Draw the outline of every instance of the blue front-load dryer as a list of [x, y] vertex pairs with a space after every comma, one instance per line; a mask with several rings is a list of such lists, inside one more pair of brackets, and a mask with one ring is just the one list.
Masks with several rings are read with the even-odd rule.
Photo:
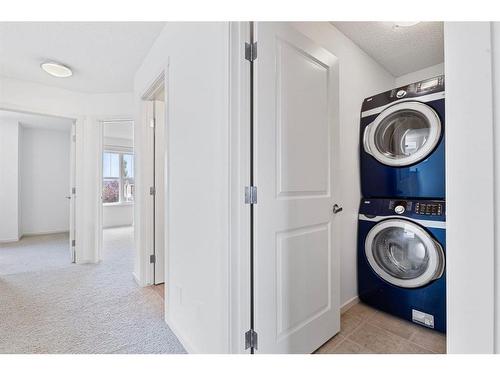
[[385, 92], [365, 99], [362, 104], [360, 126], [360, 172], [362, 197], [388, 197], [445, 199], [445, 146], [444, 135], [445, 115], [444, 76], [439, 76]]
[[437, 200], [365, 199], [360, 204], [358, 227], [358, 291], [360, 300], [378, 309], [399, 317], [441, 332], [446, 332], [446, 294], [445, 271], [445, 201]]

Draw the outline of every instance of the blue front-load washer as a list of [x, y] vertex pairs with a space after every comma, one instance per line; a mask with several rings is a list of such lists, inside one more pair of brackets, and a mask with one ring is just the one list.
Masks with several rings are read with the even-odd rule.
[[445, 115], [444, 76], [439, 76], [385, 92], [365, 99], [362, 104], [360, 126], [360, 172], [362, 197], [387, 197], [445, 199], [445, 148], [444, 133]]
[[445, 201], [438, 200], [365, 199], [360, 204], [358, 227], [358, 291], [360, 300], [378, 309], [402, 318], [442, 332], [446, 332], [445, 244]]

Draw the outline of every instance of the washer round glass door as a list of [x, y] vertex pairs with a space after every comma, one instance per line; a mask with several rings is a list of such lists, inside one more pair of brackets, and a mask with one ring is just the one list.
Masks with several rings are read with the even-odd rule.
[[423, 286], [443, 275], [445, 264], [444, 252], [440, 244], [431, 237], [426, 230], [411, 221], [399, 219], [388, 219], [378, 223], [370, 230], [365, 241], [365, 253], [370, 265], [379, 277], [391, 284], [406, 288], [415, 288]]
[[436, 112], [430, 107], [424, 103], [408, 101], [396, 104], [382, 111], [372, 123], [365, 128], [364, 139], [364, 150], [382, 163], [389, 166], [407, 166], [418, 162], [426, 158], [432, 152], [439, 141], [441, 134], [441, 122]]

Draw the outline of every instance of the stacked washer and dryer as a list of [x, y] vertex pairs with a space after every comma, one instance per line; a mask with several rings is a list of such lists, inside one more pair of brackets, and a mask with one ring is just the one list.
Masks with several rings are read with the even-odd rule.
[[446, 332], [445, 246], [445, 151], [444, 132], [445, 120], [444, 75], [385, 92], [365, 99], [361, 111], [360, 136], [360, 165], [362, 198], [359, 211], [358, 232], [358, 290], [360, 300], [376, 308], [441, 332]]

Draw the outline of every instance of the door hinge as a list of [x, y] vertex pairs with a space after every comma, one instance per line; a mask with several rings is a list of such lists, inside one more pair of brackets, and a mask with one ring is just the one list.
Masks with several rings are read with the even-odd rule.
[[245, 350], [250, 349], [248, 348], [258, 349], [258, 337], [257, 332], [256, 332], [252, 329], [251, 329], [245, 333]]
[[151, 128], [155, 128], [155, 124], [156, 124], [155, 118], [152, 118], [150, 121], [150, 126]]
[[76, 135], [72, 135], [72, 141], [75, 142], [76, 142]]
[[154, 263], [156, 262], [156, 258], [155, 254], [151, 254], [153, 255], [150, 255], [150, 263]]
[[245, 43], [245, 59], [251, 62], [255, 61], [257, 57], [257, 42], [247, 43], [249, 42]]
[[156, 192], [155, 188], [156, 187], [150, 187], [150, 195], [155, 195], [155, 190]]
[[71, 246], [74, 247], [76, 246], [76, 241], [74, 238], [71, 242]]
[[257, 187], [255, 186], [246, 186], [245, 189], [245, 204], [256, 204], [257, 202]]
[[73, 187], [72, 190], [72, 194], [76, 194], [76, 187]]

